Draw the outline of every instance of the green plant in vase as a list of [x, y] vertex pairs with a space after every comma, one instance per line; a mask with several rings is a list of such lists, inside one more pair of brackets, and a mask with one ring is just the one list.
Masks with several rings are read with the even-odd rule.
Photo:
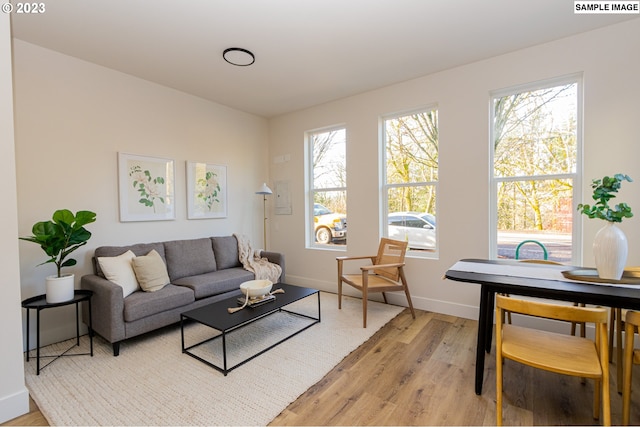
[[601, 179], [593, 179], [591, 186], [593, 190], [592, 198], [597, 202], [592, 205], [586, 204], [578, 204], [578, 211], [592, 219], [601, 219], [608, 222], [594, 237], [594, 256], [599, 277], [603, 279], [619, 280], [622, 276], [628, 253], [628, 246], [625, 234], [614, 224], [622, 222], [624, 218], [633, 218], [632, 208], [626, 203], [619, 203], [611, 207], [609, 203], [616, 195], [624, 181], [633, 182], [629, 175], [619, 173], [611, 177], [605, 176]]
[[626, 203], [620, 203], [611, 208], [608, 201], [616, 197], [615, 195], [621, 187], [623, 181], [633, 182], [629, 176], [624, 174], [616, 174], [612, 177], [606, 176], [601, 179], [596, 179], [592, 180], [593, 195], [591, 196], [597, 202], [593, 205], [585, 204], [578, 204], [578, 210], [592, 219], [596, 218], [605, 220], [611, 222], [622, 222], [623, 218], [629, 218], [633, 217], [632, 208]]
[[[78, 211], [75, 215], [67, 209], [55, 211], [51, 220], [38, 222], [32, 226], [32, 236], [20, 237], [20, 239], [38, 244], [50, 259], [38, 265], [55, 263], [58, 275], [47, 278], [47, 302], [59, 302], [73, 298], [73, 274], [67, 275], [62, 275], [62, 268], [76, 265], [77, 261], [68, 255], [87, 243], [92, 233], [85, 229], [85, 225], [95, 222], [96, 214], [90, 211]], [[52, 283], [62, 281], [54, 279], [65, 279], [66, 283], [71, 282], [71, 291], [67, 288], [62, 295], [53, 295], [59, 293], [57, 288], [62, 287]], [[53, 279], [49, 285], [49, 279]]]

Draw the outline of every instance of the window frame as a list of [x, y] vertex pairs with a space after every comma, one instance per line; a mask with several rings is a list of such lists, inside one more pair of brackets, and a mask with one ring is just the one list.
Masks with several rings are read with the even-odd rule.
[[[419, 107], [379, 116], [379, 142], [378, 146], [379, 150], [380, 190], [379, 198], [380, 202], [380, 219], [379, 230], [380, 236], [389, 237], [388, 229], [389, 215], [389, 202], [388, 198], [389, 190], [393, 188], [429, 186], [433, 186], [435, 190], [435, 210], [434, 214], [436, 218], [438, 217], [439, 205], [439, 196], [440, 160], [439, 156], [440, 146], [440, 142], [438, 138], [438, 179], [434, 181], [394, 184], [388, 184], [387, 179], [386, 121], [401, 117], [435, 110], [438, 114], [438, 126], [440, 118], [439, 106], [436, 102]], [[415, 250], [408, 248], [405, 256], [414, 258], [439, 259], [440, 241], [440, 235], [439, 228], [436, 226], [435, 236], [436, 244], [435, 250], [431, 251]]]
[[[313, 135], [335, 131], [344, 130], [345, 136], [345, 183], [347, 178], [347, 152], [348, 130], [346, 124], [337, 124], [335, 125], [309, 130], [304, 133], [305, 179], [305, 247], [310, 249], [331, 250], [344, 252], [347, 248], [347, 241], [344, 245], [330, 244], [321, 244], [316, 242], [315, 237], [314, 214], [315, 194], [317, 190], [314, 186], [314, 175], [312, 139]], [[346, 184], [344, 187], [332, 187], [322, 188], [320, 192], [326, 192], [337, 191], [344, 192], [346, 198], [347, 190]]]
[[[572, 240], [571, 249], [572, 253], [571, 264], [581, 266], [583, 257], [582, 244], [582, 217], [577, 210], [577, 206], [581, 201], [581, 194], [583, 175], [583, 125], [584, 121], [583, 108], [583, 97], [584, 85], [582, 72], [533, 82], [492, 91], [489, 94], [489, 166], [488, 170], [489, 176], [489, 259], [498, 259], [497, 198], [498, 183], [519, 181], [559, 179], [573, 179], [572, 202], [572, 231], [571, 236]], [[576, 84], [576, 173], [509, 177], [496, 177], [494, 164], [495, 150], [493, 142], [495, 138], [495, 114], [494, 101], [499, 98], [518, 93], [535, 91], [570, 84]]]

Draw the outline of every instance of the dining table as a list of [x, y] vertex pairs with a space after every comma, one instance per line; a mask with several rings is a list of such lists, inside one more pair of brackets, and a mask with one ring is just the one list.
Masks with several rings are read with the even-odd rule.
[[490, 353], [493, 333], [495, 294], [500, 293], [514, 295], [566, 301], [615, 308], [640, 310], [640, 279], [628, 280], [614, 280], [600, 279], [595, 269], [575, 266], [520, 262], [513, 260], [461, 259], [449, 268], [444, 275], [445, 279], [479, 285], [480, 289], [475, 374], [475, 394], [481, 395], [484, 376], [485, 353]]

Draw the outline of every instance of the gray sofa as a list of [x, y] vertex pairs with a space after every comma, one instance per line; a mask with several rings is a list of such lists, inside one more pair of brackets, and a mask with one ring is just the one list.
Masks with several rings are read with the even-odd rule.
[[[81, 277], [81, 288], [93, 291], [92, 303], [92, 320], [93, 330], [113, 345], [114, 356], [118, 356], [121, 342], [127, 339], [180, 321], [180, 313], [227, 298], [241, 294], [239, 286], [242, 282], [256, 278], [253, 273], [244, 269], [240, 263], [237, 240], [234, 236], [224, 236], [197, 239], [135, 244], [128, 246], [105, 246], [96, 248], [93, 259], [94, 274]], [[97, 261], [97, 257], [115, 257], [130, 250], [137, 256], [143, 256], [155, 249], [165, 262], [170, 280], [170, 284], [155, 292], [136, 291], [124, 298], [122, 287], [106, 279]], [[284, 256], [275, 252], [262, 251], [261, 256], [281, 266], [282, 270], [280, 281], [284, 281]], [[88, 310], [83, 310], [83, 322], [89, 324]]]

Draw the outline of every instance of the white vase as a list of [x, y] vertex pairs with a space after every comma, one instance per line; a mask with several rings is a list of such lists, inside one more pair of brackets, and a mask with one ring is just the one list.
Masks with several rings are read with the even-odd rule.
[[613, 222], [608, 222], [605, 226], [598, 231], [594, 239], [593, 248], [596, 267], [600, 278], [605, 279], [619, 280], [622, 276], [626, 263], [628, 252], [628, 246], [626, 237], [623, 231]]
[[46, 303], [58, 303], [73, 300], [75, 287], [74, 286], [74, 274], [67, 274], [60, 277], [56, 275], [46, 277]]

